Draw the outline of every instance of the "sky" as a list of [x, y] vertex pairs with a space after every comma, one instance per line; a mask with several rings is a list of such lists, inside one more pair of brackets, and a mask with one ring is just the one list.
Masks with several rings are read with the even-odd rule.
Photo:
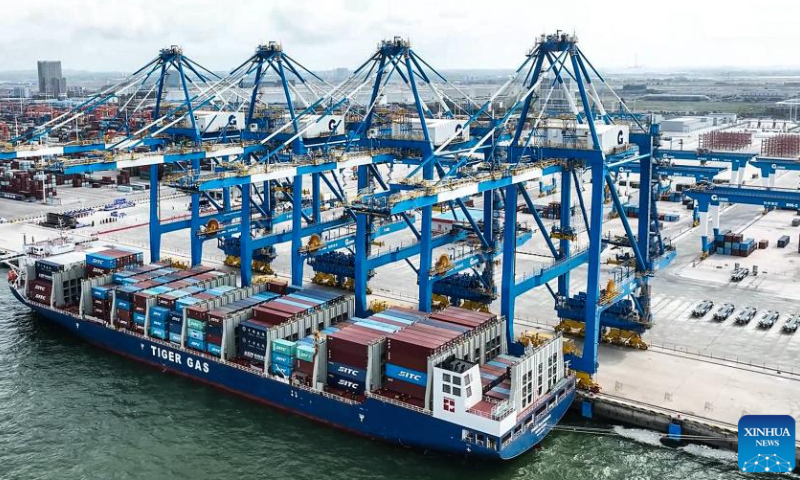
[[438, 69], [516, 68], [539, 34], [559, 29], [577, 34], [583, 51], [600, 71], [638, 68], [656, 70], [727, 67], [748, 68], [800, 67], [800, 30], [797, 26], [800, 4], [797, 0], [709, 0], [631, 1], [487, 0], [479, 1], [425, 0], [234, 0], [230, 1], [182, 0], [23, 0], [5, 8], [0, 18], [0, 70], [35, 70], [37, 60], [62, 60], [64, 69], [131, 72], [155, 57], [159, 49], [175, 43], [182, 46], [186, 55], [211, 70], [229, 70], [251, 55], [257, 45], [274, 39], [283, 43], [285, 51], [313, 71], [340, 67], [355, 68], [372, 54], [379, 40], [399, 35], [409, 39], [417, 53]]

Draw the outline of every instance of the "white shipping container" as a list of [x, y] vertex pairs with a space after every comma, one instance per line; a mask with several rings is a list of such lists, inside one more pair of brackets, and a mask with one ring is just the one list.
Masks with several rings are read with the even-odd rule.
[[[590, 149], [594, 148], [594, 142], [588, 125], [584, 124], [573, 124], [567, 126], [549, 125], [545, 128], [545, 137], [548, 143], [552, 145], [562, 144], [567, 148], [571, 147], [575, 148]], [[600, 145], [603, 152], [608, 153], [614, 149], [629, 144], [629, 125], [614, 125], [596, 124], [595, 127]]]
[[229, 130], [232, 129], [238, 130], [244, 127], [244, 112], [206, 111], [195, 111], [194, 114], [198, 129], [202, 132], [218, 132], [228, 126]]
[[[465, 126], [466, 120], [460, 119], [426, 119], [426, 126], [433, 145], [438, 146], [442, 145], [451, 137], [456, 136], [453, 142], [465, 141], [469, 139], [469, 126]], [[422, 129], [419, 119], [412, 119], [411, 124], [412, 134], [416, 137], [422, 137]]]
[[[629, 125], [602, 125], [596, 125], [596, 128], [599, 142], [602, 150], [607, 153], [616, 148], [629, 144]], [[589, 144], [591, 148], [594, 148], [594, 142], [590, 140]], [[589, 139], [591, 139], [591, 135], [589, 134]], [[588, 133], [588, 125], [586, 129]]]
[[332, 135], [343, 135], [345, 126], [341, 115], [307, 115], [298, 120], [298, 127], [299, 131], [303, 131], [302, 138], [307, 138], [326, 137]]

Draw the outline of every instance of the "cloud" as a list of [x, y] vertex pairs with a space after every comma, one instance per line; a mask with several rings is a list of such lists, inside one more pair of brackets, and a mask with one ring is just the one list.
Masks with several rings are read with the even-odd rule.
[[61, 59], [67, 69], [114, 70], [131, 71], [150, 59], [164, 46], [180, 43], [192, 58], [213, 70], [230, 68], [248, 56], [259, 43], [279, 39], [293, 56], [314, 70], [344, 66], [353, 68], [369, 56], [381, 39], [400, 35], [411, 39], [416, 50], [438, 68], [514, 68], [539, 33], [559, 29], [578, 32], [583, 48], [599, 68], [607, 69], [640, 64], [653, 67], [688, 66], [800, 66], [795, 47], [800, 41], [800, 30], [794, 26], [798, 5], [790, 0], [755, 3], [742, 0], [729, 1], [723, 10], [714, 2], [678, 0], [659, 5], [633, 0], [622, 0], [614, 4], [577, 0], [569, 4], [496, 0], [475, 4], [453, 0], [403, 0], [399, 2], [377, 2], [366, 0], [238, 0], [234, 3], [205, 0], [128, 0], [121, 2], [102, 0], [27, 0], [5, 10], [0, 22], [0, 69], [33, 69], [37, 59]]

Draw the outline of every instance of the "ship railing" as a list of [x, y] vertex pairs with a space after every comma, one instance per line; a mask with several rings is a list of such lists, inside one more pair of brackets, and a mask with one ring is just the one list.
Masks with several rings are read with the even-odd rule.
[[477, 415], [495, 421], [501, 421], [515, 412], [509, 401], [505, 401], [498, 404], [494, 405], [491, 412], [484, 412], [484, 411], [468, 409], [469, 414]]
[[415, 411], [422, 414], [431, 415], [433, 414], [433, 412], [418, 406], [399, 401], [391, 398], [380, 395], [373, 394], [372, 392], [365, 392], [365, 396], [372, 399], [388, 403]]
[[324, 397], [352, 405], [360, 404], [360, 402], [327, 392], [323, 390], [314, 389], [305, 385], [299, 384], [297, 385], [291, 385], [295, 388], [307, 391], [314, 394], [318, 394]]

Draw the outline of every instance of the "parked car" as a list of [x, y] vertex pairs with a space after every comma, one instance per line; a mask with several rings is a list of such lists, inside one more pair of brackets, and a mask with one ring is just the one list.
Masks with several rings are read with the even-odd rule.
[[757, 312], [757, 308], [748, 306], [741, 310], [737, 315], [735, 319], [736, 324], [744, 325], [749, 323], [755, 316]]
[[733, 271], [731, 276], [731, 280], [735, 282], [739, 282], [741, 281], [749, 275], [749, 269], [747, 268], [741, 267]]
[[731, 303], [725, 303], [714, 313], [713, 318], [718, 321], [723, 321], [727, 319], [735, 310], [735, 306]]
[[800, 324], [800, 318], [797, 314], [793, 314], [788, 317], [782, 328], [784, 332], [791, 333], [796, 332]]
[[759, 321], [758, 326], [763, 329], [769, 329], [776, 324], [780, 316], [779, 312], [768, 310], [762, 317]]
[[704, 300], [695, 307], [692, 312], [692, 317], [702, 317], [711, 311], [714, 306], [714, 302], [710, 300]]

